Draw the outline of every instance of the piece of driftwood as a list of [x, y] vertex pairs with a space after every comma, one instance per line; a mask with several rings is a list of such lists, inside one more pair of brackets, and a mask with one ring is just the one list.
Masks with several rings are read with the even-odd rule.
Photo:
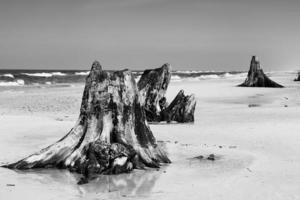
[[140, 79], [138, 83], [138, 88], [140, 92], [141, 98], [141, 104], [144, 105], [147, 119], [149, 122], [172, 121], [176, 121], [181, 123], [194, 121], [194, 114], [196, 103], [194, 95], [184, 95], [183, 89], [180, 91], [172, 102], [169, 106], [165, 97], [166, 91], [170, 82], [171, 78], [171, 68], [169, 64], [165, 64], [161, 67], [155, 69], [145, 70]]
[[250, 68], [248, 72], [248, 75], [244, 83], [243, 83], [238, 86], [245, 87], [267, 87], [278, 88], [282, 88], [283, 86], [273, 81], [266, 76], [260, 66], [260, 64], [257, 60], [255, 56], [253, 56], [251, 60]]
[[75, 125], [68, 134], [58, 141], [42, 150], [23, 159], [15, 163], [9, 164], [3, 167], [14, 169], [51, 168], [66, 168], [84, 175], [84, 177], [79, 183], [86, 183], [91, 174], [113, 174], [131, 171], [136, 168], [152, 167], [157, 168], [163, 163], [170, 163], [165, 151], [158, 145], [146, 121], [145, 112], [143, 106], [141, 105], [139, 92], [134, 78], [131, 71], [127, 70], [112, 72], [103, 71], [99, 62], [95, 61], [92, 66], [90, 73], [86, 79], [86, 83], [83, 94], [79, 118]]

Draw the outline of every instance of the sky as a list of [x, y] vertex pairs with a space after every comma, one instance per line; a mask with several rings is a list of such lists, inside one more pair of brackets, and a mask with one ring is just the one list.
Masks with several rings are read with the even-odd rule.
[[244, 71], [248, 70], [250, 61], [252, 55], [257, 55], [264, 70], [295, 70], [300, 69], [300, 0], [294, 0], [0, 0], [0, 69], [89, 69], [93, 60], [99, 60], [105, 69], [116, 69], [127, 68], [140, 70], [151, 67], [158, 67], [166, 63], [170, 63], [174, 69], [191, 70], [216, 70], [229, 71], [233, 70]]

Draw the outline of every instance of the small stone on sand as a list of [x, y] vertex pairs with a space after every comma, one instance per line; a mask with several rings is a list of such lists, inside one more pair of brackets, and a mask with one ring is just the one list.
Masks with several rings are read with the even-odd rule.
[[205, 158], [201, 155], [194, 157], [196, 159], [201, 159]]
[[215, 155], [213, 154], [211, 154], [207, 157], [207, 161], [208, 160], [214, 161], [215, 159]]
[[257, 104], [249, 104], [248, 107], [259, 107], [261, 105]]

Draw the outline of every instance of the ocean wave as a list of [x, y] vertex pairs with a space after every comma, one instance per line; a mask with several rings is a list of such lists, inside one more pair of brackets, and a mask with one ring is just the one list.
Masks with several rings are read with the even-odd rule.
[[52, 72], [50, 73], [43, 72], [39, 73], [21, 73], [28, 76], [41, 77], [45, 77], [60, 76], [66, 76], [67, 74], [60, 72]]
[[196, 73], [200, 73], [203, 72], [199, 70], [199, 71], [193, 70], [189, 70], [181, 71], [183, 70], [178, 70], [174, 72], [177, 73], [181, 73], [185, 74]]
[[14, 75], [12, 74], [2, 74], [4, 75], [0, 75], [0, 76], [5, 77], [14, 78]]
[[51, 74], [54, 76], [66, 76], [67, 74], [60, 72], [52, 72]]
[[182, 81], [182, 78], [180, 76], [176, 75], [172, 75], [171, 77], [171, 81], [176, 82]]
[[241, 79], [246, 77], [247, 75], [247, 73], [231, 73], [227, 72], [223, 74], [214, 75], [216, 74], [208, 75], [202, 75], [198, 78], [203, 79], [219, 79], [217, 78], [225, 79], [223, 78], [228, 79]]
[[75, 75], [80, 75], [85, 76], [89, 74], [90, 72], [91, 71], [88, 71], [84, 72], [75, 72]]
[[244, 77], [248, 74], [246, 73], [234, 73], [226, 72], [228, 73], [208, 74], [204, 74], [195, 76], [193, 75], [189, 76], [177, 74], [178, 75], [172, 75], [171, 77], [171, 81], [175, 82], [184, 81], [196, 81], [205, 80], [222, 79], [237, 79], [246, 78]]
[[227, 72], [228, 73], [223, 74], [223, 77], [226, 78], [230, 78], [236, 76], [232, 74]]
[[206, 70], [177, 70], [173, 72], [175, 73], [188, 74], [207, 73], [224, 73], [224, 71], [207, 70]]
[[[63, 71], [55, 70], [49, 71], [51, 70], [44, 71], [38, 70], [32, 71], [34, 70], [14, 71], [8, 70], [6, 71], [2, 70], [0, 76], [0, 86], [11, 86], [34, 85], [55, 85], [62, 84], [81, 83], [85, 83], [85, 76], [89, 74], [89, 71], [79, 71], [75, 70]], [[202, 72], [194, 70], [187, 70], [185, 71], [179, 71], [173, 72], [171, 78], [171, 82], [193, 81], [199, 81], [225, 79], [231, 80], [236, 79], [244, 79], [248, 73], [232, 71], [234, 72]], [[144, 73], [140, 71], [133, 71], [136, 82], [138, 82], [142, 73]]]
[[12, 81], [4, 82], [0, 81], [0, 86], [24, 86], [25, 83], [24, 80], [20, 79], [15, 80], [17, 81]]
[[217, 79], [222, 77], [219, 75], [211, 74], [209, 75], [201, 75], [198, 77], [201, 81], [202, 78], [202, 80], [205, 79], [203, 80], [210, 79]]
[[41, 73], [21, 73], [28, 76], [45, 77], [50, 77], [53, 75], [51, 73], [47, 73], [43, 72]]

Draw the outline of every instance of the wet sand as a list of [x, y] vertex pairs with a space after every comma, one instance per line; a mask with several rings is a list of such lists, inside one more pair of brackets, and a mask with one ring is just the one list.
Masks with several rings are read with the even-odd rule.
[[[100, 176], [86, 185], [77, 185], [78, 176], [65, 170], [53, 170], [16, 171], [0, 168], [0, 199], [142, 199], [273, 199], [300, 199], [300, 126], [299, 122], [300, 114], [300, 83], [293, 82], [294, 74], [273, 76], [274, 80], [288, 87], [283, 89], [249, 88], [233, 87], [244, 79], [227, 79], [192, 81], [172, 82], [168, 91], [167, 99], [172, 99], [179, 89], [184, 89], [188, 93], [192, 92], [196, 94], [197, 104], [195, 115], [196, 121], [192, 124], [152, 124], [151, 128], [157, 140], [165, 145], [172, 163], [161, 167], [161, 169], [135, 170], [132, 173], [108, 176]], [[76, 85], [72, 87], [21, 88], [8, 88], [0, 90], [0, 164], [15, 161], [44, 147], [56, 141], [66, 134], [74, 124], [79, 111], [83, 85]], [[213, 161], [204, 158], [213, 153], [217, 159]], [[202, 155], [203, 159], [195, 158]]]

